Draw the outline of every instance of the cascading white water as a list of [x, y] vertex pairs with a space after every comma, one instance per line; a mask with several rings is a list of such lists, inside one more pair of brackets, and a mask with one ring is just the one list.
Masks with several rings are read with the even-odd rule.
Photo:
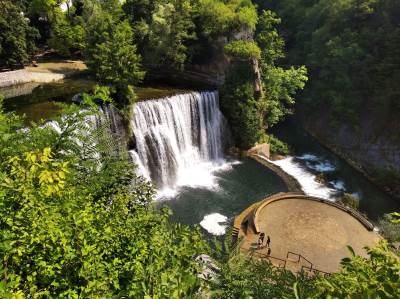
[[173, 189], [183, 181], [190, 185], [190, 180], [198, 181], [210, 179], [210, 169], [219, 166], [224, 163], [223, 156], [224, 143], [227, 138], [228, 133], [226, 121], [219, 109], [218, 92], [193, 92], [156, 100], [142, 101], [133, 106], [133, 116], [131, 124], [136, 142], [136, 152], [131, 151], [131, 156], [135, 163], [142, 169], [143, 175], [152, 179], [159, 189]]
[[[334, 171], [335, 167], [328, 161], [321, 160], [321, 158], [311, 154], [307, 154], [297, 157], [293, 157], [289, 156], [283, 159], [276, 161], [269, 161], [272, 163], [280, 167], [284, 171], [295, 178], [301, 186], [303, 191], [308, 195], [315, 196], [334, 201], [338, 191], [344, 191], [344, 187], [343, 182], [336, 182], [337, 187], [332, 184], [335, 188], [332, 188], [327, 185], [316, 180], [316, 175], [310, 171], [313, 170], [319, 173]], [[299, 161], [304, 161], [304, 165], [300, 164]]]

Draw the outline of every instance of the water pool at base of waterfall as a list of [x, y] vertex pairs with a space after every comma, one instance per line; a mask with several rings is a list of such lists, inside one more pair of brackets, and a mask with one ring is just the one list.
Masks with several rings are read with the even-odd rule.
[[234, 217], [254, 202], [261, 200], [271, 194], [288, 191], [282, 180], [267, 168], [250, 158], [245, 158], [235, 163], [231, 163], [230, 167], [212, 172], [215, 182], [215, 187], [211, 188], [203, 187], [195, 187], [183, 186], [179, 188], [177, 195], [171, 198], [159, 199], [158, 206], [167, 206], [171, 209], [173, 213], [171, 217], [173, 221], [185, 224], [194, 225], [200, 225], [208, 232], [215, 235], [221, 235], [225, 233], [227, 226], [231, 225]]

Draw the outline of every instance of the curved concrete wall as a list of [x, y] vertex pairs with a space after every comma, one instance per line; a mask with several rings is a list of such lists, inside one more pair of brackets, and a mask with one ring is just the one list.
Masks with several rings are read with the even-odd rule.
[[353, 217], [357, 219], [364, 227], [370, 231], [374, 230], [374, 225], [368, 220], [358, 212], [348, 207], [328, 200], [299, 193], [281, 193], [274, 195], [265, 199], [254, 209], [253, 214], [252, 221], [255, 230], [258, 234], [260, 231], [257, 225], [257, 218], [261, 210], [267, 205], [279, 200], [292, 199], [298, 199], [311, 200], [326, 204], [341, 210], [349, 214]]

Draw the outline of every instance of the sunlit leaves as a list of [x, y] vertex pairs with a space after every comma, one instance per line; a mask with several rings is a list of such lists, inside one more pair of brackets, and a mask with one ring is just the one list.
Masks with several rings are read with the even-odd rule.
[[225, 45], [224, 49], [225, 53], [237, 59], [241, 59], [249, 61], [251, 61], [251, 59], [260, 59], [261, 57], [261, 51], [257, 44], [255, 42], [239, 40], [238, 41], [234, 41], [229, 43]]
[[347, 258], [342, 261], [342, 268], [340, 273], [336, 273], [329, 277], [325, 278], [320, 278], [317, 283], [318, 289], [318, 293], [312, 298], [324, 298], [328, 296], [331, 298], [399, 298], [400, 294], [400, 263], [398, 258], [389, 249], [387, 243], [383, 242], [375, 248], [367, 248], [369, 258], [365, 258], [360, 256], [356, 256], [353, 251], [351, 258]]
[[[99, 298], [121, 297], [142, 298], [146, 296], [153, 298], [187, 298], [197, 293], [201, 284], [197, 276], [198, 266], [193, 257], [207, 249], [198, 232], [169, 222], [169, 211], [156, 211], [150, 204], [154, 191], [150, 184], [136, 177], [132, 166], [122, 156], [103, 156], [100, 166], [90, 155], [80, 155], [85, 146], [84, 135], [78, 123], [83, 119], [72, 107], [68, 114], [59, 120], [58, 131], [43, 125], [21, 133], [10, 129], [12, 123], [1, 122], [0, 129], [11, 134], [10, 149], [0, 149], [0, 153], [4, 159], [0, 160], [0, 267], [0, 298], [46, 297], [51, 298]], [[67, 140], [78, 142], [81, 150], [75, 150]], [[10, 156], [12, 145], [23, 144]], [[103, 90], [97, 90], [104, 95]]]

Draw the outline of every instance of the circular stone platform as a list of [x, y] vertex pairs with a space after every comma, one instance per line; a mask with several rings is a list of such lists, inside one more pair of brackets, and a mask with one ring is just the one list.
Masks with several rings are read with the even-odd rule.
[[[332, 205], [328, 202], [314, 198], [310, 200], [307, 196], [299, 194], [295, 195], [287, 193], [273, 196], [261, 202], [246, 216], [242, 218], [238, 236], [243, 237], [242, 249], [254, 249], [258, 239], [258, 232], [264, 232], [266, 236], [270, 236], [271, 262], [281, 265], [286, 264], [286, 268], [297, 271], [303, 266], [312, 267], [321, 271], [330, 273], [339, 271], [341, 259], [350, 255], [346, 245], [351, 246], [357, 254], [365, 256], [364, 246], [374, 246], [380, 239], [378, 234], [370, 230], [371, 227], [367, 220], [359, 216], [355, 217], [344, 208]], [[257, 253], [266, 254], [267, 249], [256, 250]]]

